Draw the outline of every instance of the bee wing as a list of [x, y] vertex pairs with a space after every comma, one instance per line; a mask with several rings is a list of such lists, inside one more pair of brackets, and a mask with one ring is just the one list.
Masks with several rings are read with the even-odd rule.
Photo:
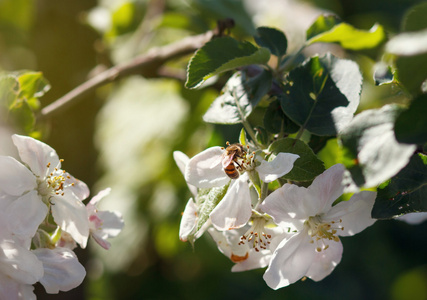
[[234, 158], [234, 154], [230, 155], [224, 155], [222, 160], [222, 164], [223, 168], [225, 168], [232, 162]]

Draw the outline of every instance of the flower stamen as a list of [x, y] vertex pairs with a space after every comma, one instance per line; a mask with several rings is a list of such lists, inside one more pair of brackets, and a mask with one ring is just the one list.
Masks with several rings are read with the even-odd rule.
[[323, 251], [329, 248], [329, 241], [339, 242], [340, 240], [337, 234], [338, 230], [344, 230], [344, 228], [341, 224], [343, 220], [326, 222], [322, 220], [320, 216], [316, 215], [317, 216], [311, 217], [307, 220], [305, 224], [309, 227], [308, 233], [313, 239], [309, 242], [314, 244], [316, 242], [317, 248], [316, 246], [316, 251], [319, 252]]
[[257, 253], [258, 251], [268, 249], [270, 243], [271, 235], [265, 232], [265, 228], [266, 220], [263, 218], [258, 217], [253, 219], [251, 228], [243, 235], [241, 236], [240, 240], [239, 245], [245, 244], [246, 242], [250, 242]]
[[47, 163], [46, 168], [46, 173], [45, 177], [41, 179], [39, 177], [39, 186], [38, 190], [41, 195], [46, 196], [49, 200], [52, 195], [64, 196], [64, 189], [70, 186], [74, 186], [74, 182], [67, 184], [66, 181], [72, 178], [67, 174], [65, 170], [61, 170], [60, 167], [61, 163], [65, 160], [60, 159], [57, 165], [51, 173], [50, 170], [51, 162]]

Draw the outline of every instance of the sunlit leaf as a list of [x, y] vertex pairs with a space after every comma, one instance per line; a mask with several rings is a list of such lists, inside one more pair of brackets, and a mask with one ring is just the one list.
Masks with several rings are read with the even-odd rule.
[[309, 40], [314, 37], [322, 33], [329, 31], [335, 26], [340, 23], [341, 23], [341, 21], [339, 17], [335, 15], [320, 15], [315, 21], [309, 28], [306, 33], [306, 39]]
[[405, 166], [416, 149], [416, 145], [401, 144], [396, 141], [393, 128], [396, 119], [402, 108], [395, 105], [387, 105], [380, 109], [367, 110], [355, 116], [351, 123], [348, 126], [339, 136], [343, 149], [343, 163], [350, 172], [356, 186], [373, 187], [387, 180], [393, 176]]
[[338, 143], [338, 139], [334, 138], [328, 140], [324, 148], [317, 153], [317, 157], [323, 161], [325, 165], [326, 170], [327, 169], [336, 164], [342, 162], [342, 149], [339, 145]]
[[248, 42], [240, 42], [230, 37], [219, 37], [221, 38], [216, 38], [206, 44], [195, 53], [190, 62], [188, 68], [187, 80], [185, 84], [187, 88], [194, 88], [198, 86], [207, 79], [217, 74], [240, 67], [253, 64], [264, 64], [268, 62], [271, 53], [265, 48], [258, 48], [250, 43]]
[[270, 90], [272, 79], [271, 73], [265, 71], [250, 79], [243, 70], [242, 72], [237, 72], [229, 79], [224, 88], [221, 95], [216, 99], [214, 101], [203, 117], [204, 121], [209, 123], [224, 124], [235, 124], [240, 123], [247, 118], [257, 104], [266, 93]]
[[426, 53], [427, 51], [427, 29], [415, 32], [407, 32], [399, 34], [394, 37], [388, 41], [385, 47], [386, 52], [397, 55], [402, 56], [411, 56]]
[[12, 107], [18, 97], [19, 89], [19, 83], [16, 77], [10, 74], [6, 74], [4, 75], [0, 75], [0, 105], [6, 109], [8, 110], [11, 106]]
[[408, 165], [404, 168], [395, 176], [378, 188], [378, 193], [372, 213], [373, 218], [382, 219], [386, 219], [413, 212], [423, 212], [427, 211], [427, 156], [423, 154], [419, 153], [412, 156]]
[[[20, 90], [19, 97], [25, 98], [28, 101], [33, 101], [28, 103], [32, 106], [35, 106], [36, 104], [33, 98], [39, 98], [43, 96], [50, 89], [50, 85], [48, 81], [44, 78], [42, 72], [27, 72], [17, 77], [20, 85]], [[33, 109], [37, 109], [39, 107], [33, 107]]]
[[294, 166], [290, 172], [281, 178], [297, 181], [308, 181], [312, 180], [317, 176], [322, 173], [325, 169], [322, 161], [319, 160], [308, 145], [300, 140], [289, 138], [284, 138], [286, 139], [281, 139], [271, 144], [268, 150], [271, 154], [268, 159], [270, 161], [276, 157], [278, 153], [282, 152], [289, 153], [298, 154], [300, 157], [295, 161]]
[[356, 29], [352, 25], [345, 23], [339, 23], [333, 27], [328, 31], [319, 34], [313, 37], [307, 41], [308, 45], [319, 42], [332, 43], [339, 43], [343, 48], [351, 50], [358, 50], [374, 48], [378, 46], [386, 39], [386, 35], [384, 29], [381, 25], [375, 24], [369, 31]]
[[133, 29], [132, 27], [135, 15], [135, 3], [129, 1], [125, 1], [114, 11], [112, 12], [111, 17], [111, 28], [107, 35], [107, 36], [112, 38], [130, 31]]
[[362, 76], [356, 63], [352, 61], [337, 58], [329, 54], [322, 57], [312, 57], [302, 65], [289, 73], [283, 94], [279, 96], [284, 113], [294, 122], [316, 135], [334, 135], [345, 127], [351, 120], [359, 104], [362, 81]]

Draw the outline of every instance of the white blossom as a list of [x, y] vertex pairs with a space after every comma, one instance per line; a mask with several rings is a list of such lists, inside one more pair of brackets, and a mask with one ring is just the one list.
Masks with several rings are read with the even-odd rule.
[[94, 196], [86, 206], [87, 212], [88, 212], [89, 222], [90, 234], [95, 241], [102, 247], [108, 250], [110, 247], [110, 243], [106, 240], [109, 238], [116, 237], [121, 231], [124, 225], [123, 218], [119, 212], [113, 211], [103, 211], [98, 209], [97, 205], [100, 200], [109, 194], [111, 189], [108, 188], [101, 191], [95, 196]]
[[58, 247], [54, 249], [42, 248], [36, 249], [32, 251], [43, 264], [44, 274], [40, 281], [40, 282], [44, 287], [47, 293], [53, 294], [62, 291], [68, 291], [80, 285], [84, 278], [85, 278], [86, 272], [84, 268], [80, 263], [72, 250]]
[[343, 193], [342, 181], [344, 170], [343, 165], [334, 165], [316, 178], [308, 188], [298, 186], [291, 184], [286, 184], [269, 195], [260, 206], [260, 209], [271, 216], [276, 224], [290, 232], [276, 238], [281, 240], [278, 242], [269, 265], [264, 275], [265, 282], [272, 288], [276, 289], [287, 286], [304, 277], [318, 281], [330, 274], [341, 259], [343, 248], [339, 236], [351, 236], [361, 231], [375, 222], [371, 217], [371, 212], [376, 196], [376, 192], [364, 191], [353, 195], [350, 200], [340, 202], [332, 207], [333, 202]]
[[8, 201], [9, 205], [6, 209], [9, 229], [20, 236], [29, 237], [34, 236], [39, 224], [44, 220], [50, 208], [54, 220], [62, 230], [68, 232], [84, 249], [86, 245], [89, 232], [89, 227], [87, 213], [82, 201], [90, 194], [86, 185], [61, 169], [61, 161], [53, 148], [32, 138], [13, 134], [12, 139], [18, 150], [22, 163], [11, 157], [5, 156], [0, 156], [0, 188], [4, 201]]
[[211, 213], [210, 217], [213, 225], [219, 230], [227, 230], [239, 228], [245, 225], [249, 220], [252, 214], [251, 199], [249, 187], [249, 177], [246, 171], [251, 172], [257, 172], [261, 180], [265, 182], [270, 182], [279, 178], [289, 172], [292, 168], [295, 161], [299, 156], [294, 154], [286, 153], [280, 153], [275, 157], [273, 161], [268, 162], [258, 156], [253, 160], [249, 158], [245, 159], [242, 163], [242, 173], [237, 179], [233, 180], [228, 177], [223, 168], [222, 159], [224, 148], [218, 147], [211, 147], [196, 155], [187, 162], [185, 169], [185, 178], [188, 184], [200, 188], [210, 188], [223, 186], [231, 182], [227, 192], [224, 197]]

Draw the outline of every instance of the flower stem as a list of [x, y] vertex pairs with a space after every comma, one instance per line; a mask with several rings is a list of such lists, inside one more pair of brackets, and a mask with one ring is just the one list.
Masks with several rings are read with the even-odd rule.
[[246, 117], [241, 107], [239, 102], [239, 98], [237, 94], [235, 87], [232, 92], [233, 98], [235, 102], [237, 110], [243, 126], [251, 138], [256, 147], [260, 149], [263, 149], [264, 147], [258, 143], [256, 138], [254, 130], [253, 131], [252, 127], [246, 119]]
[[258, 207], [264, 200], [268, 195], [268, 184], [269, 183], [263, 182], [261, 186], [261, 192], [260, 196], [258, 200], [258, 202], [255, 208], [255, 210], [258, 210]]

